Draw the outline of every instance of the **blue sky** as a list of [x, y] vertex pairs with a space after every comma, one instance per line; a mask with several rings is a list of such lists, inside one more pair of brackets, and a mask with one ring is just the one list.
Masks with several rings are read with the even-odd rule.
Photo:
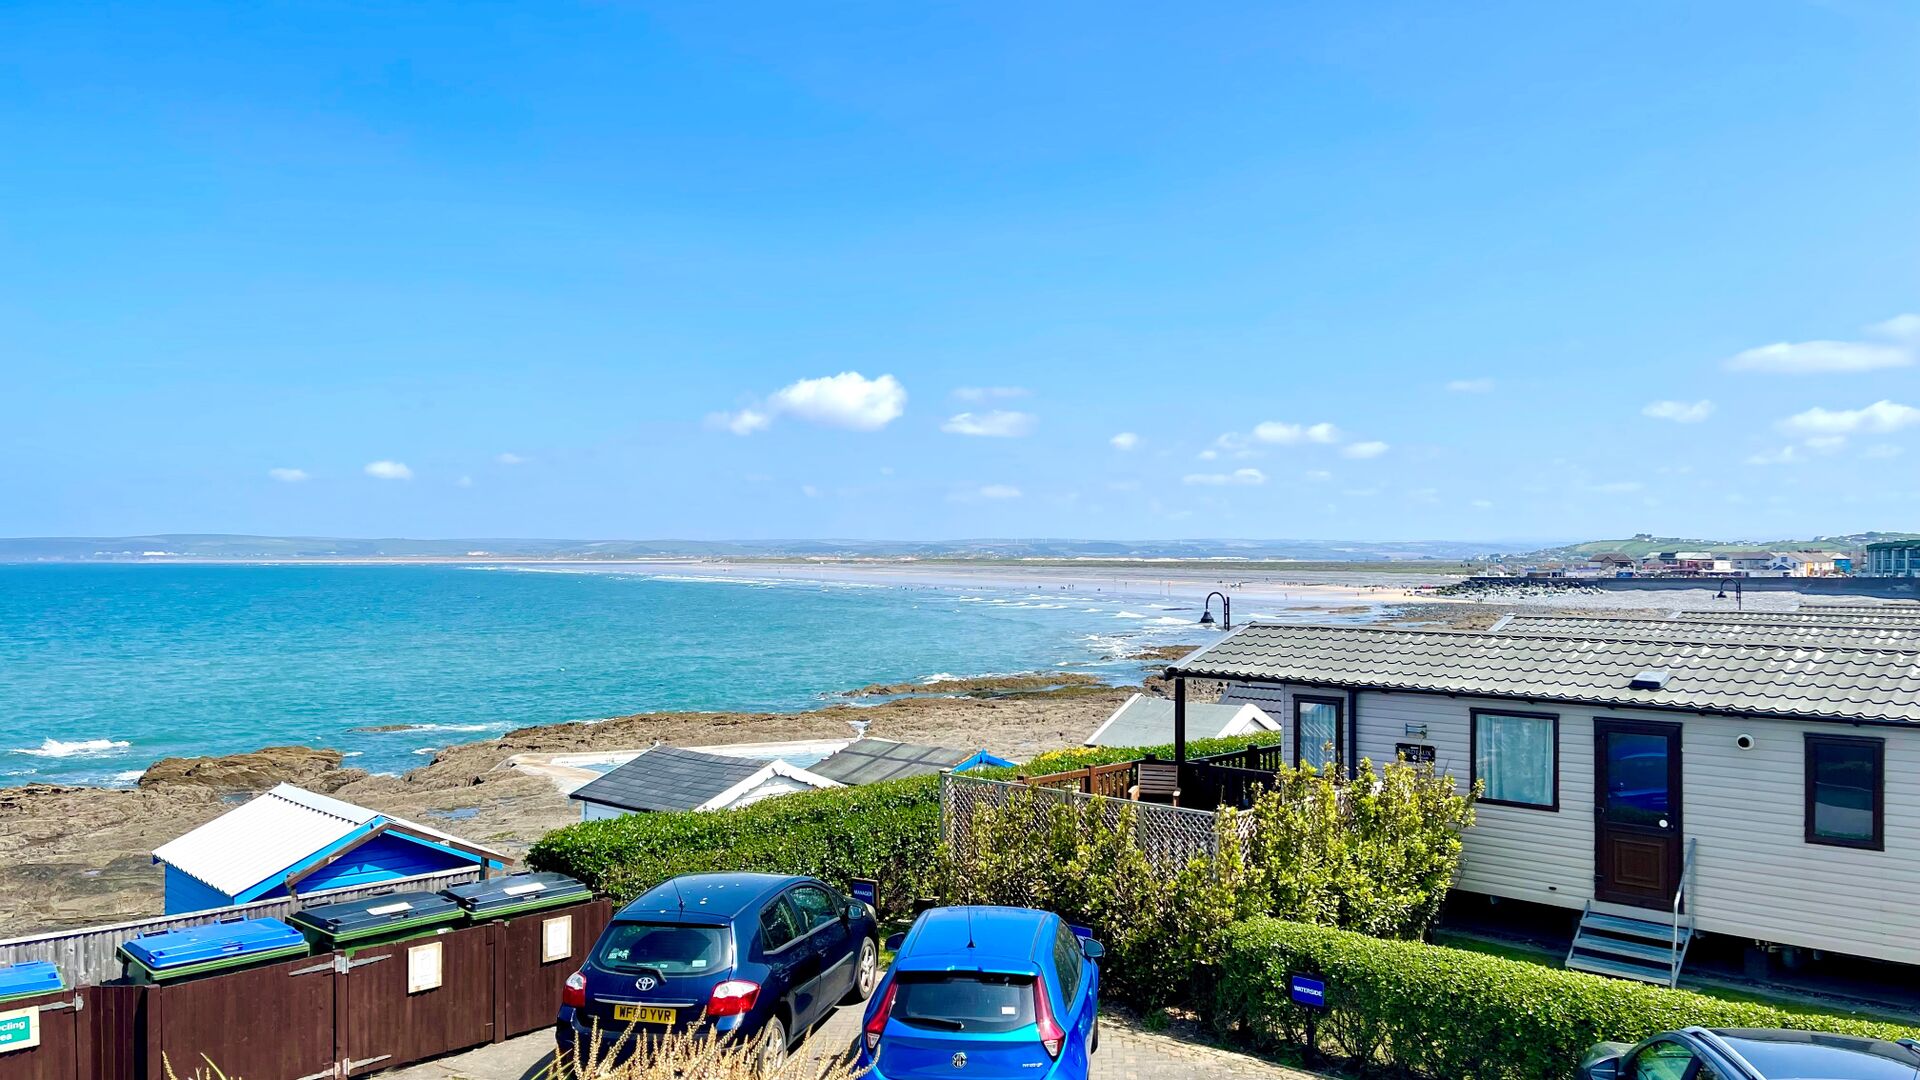
[[1575, 538], [1643, 532], [1756, 537], [1916, 526], [1920, 448], [1920, 9], [1907, 2], [1819, 3], [1056, 5], [984, 4], [8, 5], [0, 42], [0, 535], [213, 531], [355, 535], [622, 537], [1117, 537]]

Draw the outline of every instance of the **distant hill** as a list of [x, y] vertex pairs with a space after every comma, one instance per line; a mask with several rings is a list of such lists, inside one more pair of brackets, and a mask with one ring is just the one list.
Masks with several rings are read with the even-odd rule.
[[514, 538], [454, 538], [448, 539], [285, 537], [215, 534], [160, 534], [143, 536], [0, 538], [0, 562], [105, 561], [175, 557], [210, 559], [439, 558], [524, 558], [580, 560], [670, 557], [792, 558], [1169, 559], [1237, 559], [1268, 561], [1358, 562], [1422, 560], [1465, 561], [1516, 548], [1512, 543], [1205, 539], [1135, 542], [1076, 539], [973, 539], [946, 541], [887, 541], [836, 539], [741, 541], [641, 540], [596, 541]]
[[1600, 540], [1544, 549], [1529, 553], [1526, 558], [1549, 560], [1584, 558], [1606, 553], [1618, 553], [1637, 558], [1663, 551], [1694, 551], [1719, 552], [1739, 550], [1854, 550], [1872, 542], [1920, 539], [1920, 533], [1898, 532], [1864, 532], [1799, 539], [1732, 539], [1712, 540], [1696, 538], [1664, 537], [1641, 534], [1622, 540]]

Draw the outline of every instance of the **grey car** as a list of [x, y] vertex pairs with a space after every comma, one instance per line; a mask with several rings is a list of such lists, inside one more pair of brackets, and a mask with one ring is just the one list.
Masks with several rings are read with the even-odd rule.
[[1897, 1042], [1819, 1032], [1775, 1029], [1710, 1029], [1695, 1027], [1659, 1034], [1635, 1044], [1608, 1042], [1594, 1045], [1580, 1065], [1581, 1080], [1920, 1080], [1920, 1045], [1906, 1038]]

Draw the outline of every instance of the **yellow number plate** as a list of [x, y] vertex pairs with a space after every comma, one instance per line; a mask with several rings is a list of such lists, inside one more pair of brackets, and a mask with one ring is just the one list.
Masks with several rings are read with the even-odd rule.
[[614, 1005], [614, 1020], [619, 1021], [635, 1021], [643, 1023], [670, 1025], [676, 1021], [676, 1009], [669, 1008], [629, 1005]]

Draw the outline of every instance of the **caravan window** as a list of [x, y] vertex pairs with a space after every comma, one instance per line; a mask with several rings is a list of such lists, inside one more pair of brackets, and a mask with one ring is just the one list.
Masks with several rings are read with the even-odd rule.
[[1296, 766], [1310, 765], [1322, 772], [1344, 764], [1344, 729], [1341, 700], [1336, 698], [1317, 698], [1301, 695], [1294, 698], [1294, 733]]
[[1805, 736], [1805, 840], [1810, 843], [1857, 847], [1880, 850], [1884, 847], [1883, 827], [1884, 779], [1884, 741], [1876, 738], [1810, 734]]
[[1557, 811], [1558, 715], [1474, 710], [1471, 714], [1473, 753], [1472, 780], [1485, 784], [1481, 802]]

